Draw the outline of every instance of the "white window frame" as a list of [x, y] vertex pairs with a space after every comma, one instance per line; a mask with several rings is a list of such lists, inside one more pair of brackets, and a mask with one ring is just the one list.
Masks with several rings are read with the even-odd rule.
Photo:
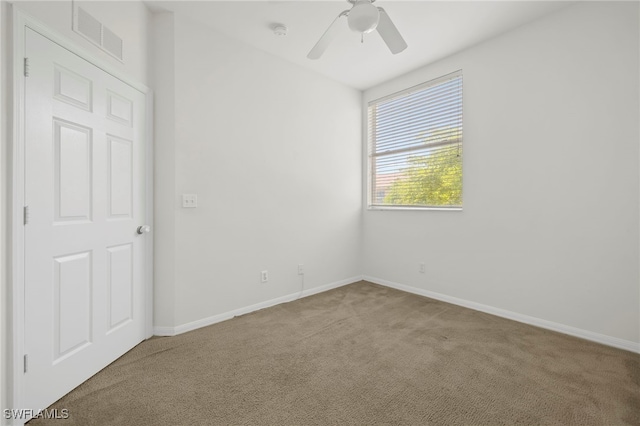
[[[367, 136], [366, 141], [365, 158], [367, 165], [367, 177], [366, 196], [367, 210], [373, 211], [380, 210], [398, 210], [421, 211], [462, 211], [464, 206], [433, 206], [417, 205], [413, 206], [403, 205], [385, 205], [373, 204], [374, 178], [374, 171], [372, 165], [372, 141], [371, 126], [369, 125], [370, 115], [370, 106], [383, 102], [408, 96], [412, 94], [454, 79], [463, 77], [463, 73], [461, 69], [405, 89], [367, 102], [367, 108], [364, 116]], [[459, 143], [463, 146], [463, 134]], [[462, 102], [464, 109], [464, 97], [462, 92], [463, 97]], [[462, 189], [464, 190], [464, 184]]]

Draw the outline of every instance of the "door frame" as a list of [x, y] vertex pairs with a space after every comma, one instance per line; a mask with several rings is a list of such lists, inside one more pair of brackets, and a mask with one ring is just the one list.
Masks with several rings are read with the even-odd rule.
[[[22, 406], [24, 387], [23, 383], [24, 335], [25, 328], [24, 313], [25, 300], [24, 295], [24, 247], [24, 228], [23, 221], [24, 209], [25, 171], [25, 80], [23, 72], [25, 53], [26, 28], [31, 29], [144, 94], [146, 103], [145, 118], [145, 190], [146, 224], [153, 226], [153, 92], [149, 87], [138, 82], [66, 37], [55, 32], [39, 21], [13, 6], [12, 17], [12, 46], [13, 50], [12, 65], [13, 126], [10, 141], [11, 163], [11, 193], [8, 197], [11, 224], [10, 229], [11, 247], [9, 264], [11, 269], [9, 278], [11, 293], [8, 298], [10, 302], [11, 334], [9, 339], [10, 351], [10, 362], [8, 369], [10, 374], [9, 409], [32, 408]], [[144, 323], [145, 339], [153, 336], [153, 232], [146, 234], [145, 242]], [[17, 419], [16, 424], [25, 424]]]

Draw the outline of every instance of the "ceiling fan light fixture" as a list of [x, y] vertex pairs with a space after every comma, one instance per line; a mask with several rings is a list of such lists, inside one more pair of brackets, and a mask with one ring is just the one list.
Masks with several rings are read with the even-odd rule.
[[376, 29], [380, 18], [380, 14], [378, 8], [373, 5], [371, 1], [367, 0], [358, 0], [350, 11], [347, 18], [349, 27], [353, 31], [361, 33], [368, 33]]
[[318, 41], [307, 55], [309, 59], [315, 60], [320, 58], [331, 42], [335, 37], [346, 16], [350, 30], [359, 32], [363, 42], [364, 34], [376, 30], [379, 34], [386, 45], [393, 54], [397, 54], [403, 51], [407, 48], [407, 44], [393, 23], [385, 9], [381, 7], [376, 7], [372, 4], [377, 0], [346, 0], [353, 5], [353, 7], [340, 13], [334, 20]]

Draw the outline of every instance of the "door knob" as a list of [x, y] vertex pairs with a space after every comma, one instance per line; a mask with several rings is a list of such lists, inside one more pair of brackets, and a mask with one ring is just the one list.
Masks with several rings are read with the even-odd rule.
[[142, 225], [137, 228], [137, 234], [149, 233], [151, 229], [152, 228], [148, 225]]

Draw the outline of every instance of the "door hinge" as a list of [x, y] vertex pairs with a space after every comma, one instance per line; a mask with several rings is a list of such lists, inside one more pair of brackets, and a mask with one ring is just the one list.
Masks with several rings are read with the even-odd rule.
[[28, 224], [29, 220], [29, 206], [24, 206], [23, 213], [23, 223], [24, 225]]
[[25, 57], [24, 60], [24, 76], [27, 77], [29, 76], [29, 58]]
[[28, 369], [28, 355], [26, 354], [25, 353], [23, 361], [24, 363], [24, 373], [26, 373]]

